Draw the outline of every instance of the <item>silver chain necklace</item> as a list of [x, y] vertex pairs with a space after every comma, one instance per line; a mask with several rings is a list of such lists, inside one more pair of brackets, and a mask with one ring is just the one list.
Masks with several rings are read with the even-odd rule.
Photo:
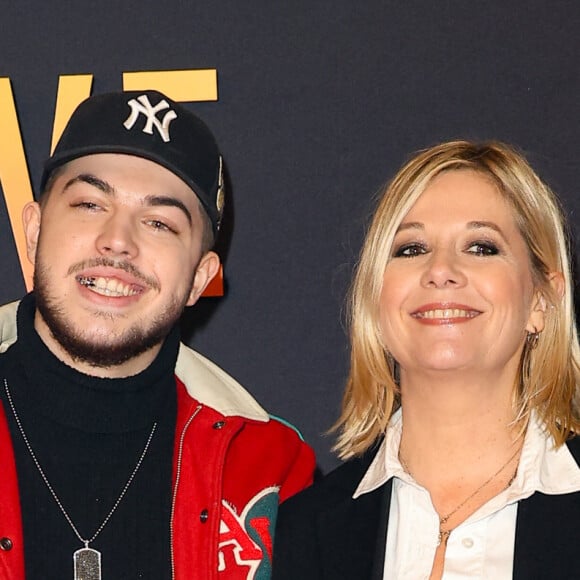
[[[449, 537], [455, 528], [444, 530], [443, 527], [454, 514], [456, 513], [472, 499], [476, 496], [500, 474], [516, 457], [522, 450], [521, 444], [509, 459], [490, 477], [451, 511], [443, 516], [439, 515], [439, 528], [437, 546], [442, 543], [446, 546]], [[410, 470], [399, 449], [398, 457], [405, 472], [414, 479], [415, 479]], [[515, 479], [517, 474], [517, 467], [504, 489], [509, 488]]]
[[73, 555], [74, 580], [101, 580], [101, 553], [97, 550], [90, 548], [89, 544], [93, 542], [105, 527], [121, 502], [135, 477], [146, 455], [157, 426], [157, 422], [154, 423], [143, 450], [136, 465], [117, 499], [109, 512], [92, 536], [88, 539], [83, 538], [64, 507], [45, 474], [38, 460], [26, 435], [12, 399], [7, 380], [4, 377], [4, 387], [11, 410], [26, 447], [42, 479], [71, 528], [84, 547], [75, 551]]

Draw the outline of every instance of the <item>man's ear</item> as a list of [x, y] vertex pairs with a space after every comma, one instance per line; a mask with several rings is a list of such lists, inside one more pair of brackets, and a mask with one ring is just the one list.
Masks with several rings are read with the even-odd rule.
[[[539, 290], [537, 290], [532, 304], [532, 308], [527, 327], [527, 332], [534, 333], [542, 332], [545, 325], [545, 314], [548, 306], [548, 302], [544, 294]], [[559, 272], [553, 272], [549, 274], [548, 279], [552, 290], [552, 294], [556, 300], [562, 300], [565, 293], [565, 283], [564, 276]]]
[[36, 256], [41, 220], [41, 208], [37, 202], [29, 202], [23, 207], [22, 217], [26, 243], [28, 260], [34, 265]]
[[219, 271], [220, 263], [220, 258], [215, 252], [210, 251], [202, 256], [196, 270], [191, 291], [187, 302], [187, 306], [191, 306], [195, 304], [207, 286]]

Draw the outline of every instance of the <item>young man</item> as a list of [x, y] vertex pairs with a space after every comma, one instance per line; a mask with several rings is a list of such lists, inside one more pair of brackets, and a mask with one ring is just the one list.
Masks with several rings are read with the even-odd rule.
[[212, 363], [180, 343], [177, 324], [184, 307], [195, 303], [220, 266], [218, 256], [210, 250], [219, 227], [223, 203], [222, 160], [211, 132], [193, 113], [156, 91], [105, 94], [87, 99], [76, 109], [43, 173], [41, 199], [26, 206], [23, 213], [29, 258], [35, 264], [34, 291], [18, 303], [0, 308], [0, 471], [0, 579], [106, 580], [133, 579], [269, 579], [277, 503], [310, 484], [315, 460], [311, 450], [294, 430], [271, 418], [239, 384]]

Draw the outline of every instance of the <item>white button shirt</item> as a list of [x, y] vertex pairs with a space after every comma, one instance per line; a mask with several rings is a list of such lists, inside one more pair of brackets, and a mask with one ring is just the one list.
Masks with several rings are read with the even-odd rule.
[[[468, 578], [498, 580], [512, 578], [516, 522], [518, 501], [527, 498], [537, 491], [550, 495], [572, 493], [580, 490], [580, 469], [566, 446], [554, 449], [550, 438], [543, 429], [537, 418], [533, 415], [526, 433], [517, 474], [510, 487], [490, 500], [452, 531], [447, 543], [443, 580], [456, 580]], [[393, 477], [393, 484], [388, 524], [385, 558], [385, 577], [399, 579], [420, 580], [429, 578], [438, 541], [439, 519], [427, 490], [416, 483], [400, 464], [398, 453], [402, 429], [402, 415], [399, 409], [391, 419], [383, 442], [377, 454], [353, 495], [354, 499], [365, 493], [372, 492]]]

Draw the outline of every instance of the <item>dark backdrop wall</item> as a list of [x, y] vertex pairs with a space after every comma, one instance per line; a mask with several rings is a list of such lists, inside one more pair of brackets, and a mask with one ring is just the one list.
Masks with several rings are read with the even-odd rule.
[[[41, 163], [49, 153], [59, 75], [94, 74], [93, 93], [121, 89], [123, 72], [186, 69], [217, 69], [219, 99], [189, 105], [214, 129], [226, 158], [230, 187], [224, 237], [219, 246], [225, 265], [226, 294], [221, 298], [207, 298], [184, 317], [184, 330], [187, 341], [233, 374], [271, 411], [294, 422], [317, 451], [323, 472], [338, 464], [329, 451], [333, 438], [323, 435], [336, 418], [348, 364], [348, 342], [341, 322], [345, 294], [376, 191], [411, 152], [449, 138], [500, 139], [517, 144], [562, 198], [576, 230], [579, 221], [580, 129], [578, 114], [580, 99], [580, 4], [575, 0], [491, 0], [487, 2], [353, 0], [273, 2], [262, 0], [208, 2], [135, 0], [89, 2], [23, 0], [1, 3], [0, 76], [10, 79], [33, 187], [38, 187]], [[25, 289], [5, 203], [0, 195], [0, 302], [19, 298]], [[0, 109], [0, 140], [6, 122]]]

